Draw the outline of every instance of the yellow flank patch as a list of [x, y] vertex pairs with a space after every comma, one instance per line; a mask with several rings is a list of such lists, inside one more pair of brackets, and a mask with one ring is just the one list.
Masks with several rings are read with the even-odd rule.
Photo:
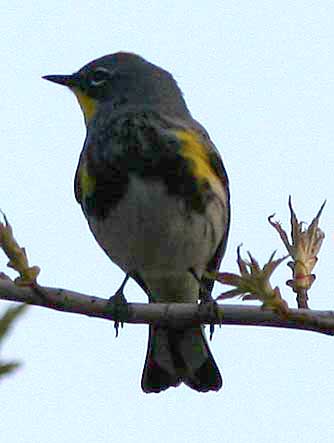
[[81, 198], [82, 199], [93, 194], [95, 190], [96, 186], [96, 181], [95, 177], [89, 175], [85, 163], [80, 166], [79, 178], [80, 182], [80, 186]]
[[86, 126], [87, 126], [89, 122], [95, 114], [97, 105], [97, 101], [93, 98], [92, 98], [85, 94], [79, 89], [77, 88], [73, 88], [72, 90], [76, 96], [81, 108], [84, 115]]
[[197, 134], [193, 131], [178, 130], [174, 132], [178, 138], [182, 143], [181, 154], [185, 159], [189, 160], [189, 166], [191, 169], [191, 173], [201, 182], [209, 181], [211, 179], [217, 179], [217, 176], [215, 172], [210, 163], [209, 153], [208, 152], [206, 146], [201, 143]]

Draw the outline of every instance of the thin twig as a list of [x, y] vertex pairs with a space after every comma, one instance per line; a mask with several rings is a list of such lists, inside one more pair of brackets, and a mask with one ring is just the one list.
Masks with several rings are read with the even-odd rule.
[[[168, 318], [165, 316], [167, 305], [158, 303], [130, 303], [127, 318], [123, 319], [125, 323], [144, 324], [152, 323], [163, 320], [174, 327], [179, 327], [197, 324], [205, 324], [242, 325], [265, 326], [313, 331], [329, 335], [334, 335], [334, 311], [318, 311], [306, 309], [289, 309], [288, 314], [284, 316], [278, 314], [271, 310], [264, 310], [256, 306], [218, 304], [219, 319], [215, 317], [212, 311], [198, 309], [198, 305], [176, 303], [168, 305]], [[0, 299], [31, 304], [70, 313], [74, 313], [111, 320], [116, 320], [108, 300], [63, 289], [41, 287], [43, 297], [33, 288], [16, 286], [11, 280], [0, 280]]]

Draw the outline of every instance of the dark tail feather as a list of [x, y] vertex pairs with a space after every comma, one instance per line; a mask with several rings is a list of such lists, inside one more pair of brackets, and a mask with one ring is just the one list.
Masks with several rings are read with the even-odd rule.
[[204, 335], [203, 329], [199, 327], [179, 331], [162, 328], [155, 328], [151, 326], [150, 331], [147, 355], [142, 378], [142, 388], [144, 392], [159, 392], [166, 389], [171, 386], [177, 387], [182, 381], [191, 388], [200, 392], [217, 391], [222, 387], [222, 379], [218, 368], [214, 360]]
[[158, 393], [172, 386], [175, 387], [181, 383], [181, 379], [177, 374], [170, 349], [168, 339], [168, 330], [165, 328], [156, 328], [150, 325], [149, 332], [149, 338], [146, 359], [141, 382], [142, 390], [147, 393]]
[[183, 382], [193, 389], [199, 392], [218, 391], [223, 385], [221, 374], [213, 357], [206, 339], [204, 331], [204, 327], [194, 327], [183, 331], [183, 335], [178, 345], [180, 354], [183, 359], [186, 370], [183, 378]]

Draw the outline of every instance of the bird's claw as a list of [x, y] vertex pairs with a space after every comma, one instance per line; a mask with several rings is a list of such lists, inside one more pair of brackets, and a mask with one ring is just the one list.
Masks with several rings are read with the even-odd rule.
[[113, 296], [109, 298], [108, 304], [109, 304], [113, 315], [115, 320], [114, 322], [114, 326], [116, 334], [116, 337], [118, 337], [119, 327], [120, 326], [123, 328], [125, 318], [127, 317], [128, 311], [128, 303], [124, 295], [122, 288], [120, 288]]
[[[219, 313], [218, 304], [212, 297], [210, 294], [206, 294], [206, 296], [201, 298], [199, 306], [200, 311], [201, 310], [205, 309], [210, 315], [212, 317], [217, 318], [215, 319], [220, 319]], [[211, 323], [209, 327], [210, 334], [209, 337], [211, 341], [213, 336], [215, 325], [215, 323]], [[221, 322], [220, 321], [219, 326], [221, 326]]]

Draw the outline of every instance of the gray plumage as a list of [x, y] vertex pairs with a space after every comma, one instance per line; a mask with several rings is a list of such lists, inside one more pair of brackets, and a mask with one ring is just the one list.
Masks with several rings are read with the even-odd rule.
[[[75, 186], [76, 196], [84, 211], [91, 230], [97, 241], [114, 263], [134, 278], [148, 294], [150, 302], [176, 302], [197, 303], [201, 297], [208, 298], [214, 284], [203, 273], [218, 269], [226, 247], [230, 216], [228, 180], [220, 155], [203, 127], [192, 118], [179, 88], [171, 74], [136, 55], [127, 53], [118, 53], [95, 60], [70, 76], [47, 76], [49, 80], [69, 86], [77, 96], [85, 115], [87, 135], [76, 174]], [[222, 381], [219, 371], [210, 351], [202, 328], [198, 327], [177, 330], [151, 325], [148, 348], [141, 386], [145, 392], [158, 392], [182, 382], [200, 392], [220, 389]], [[94, 189], [85, 190], [82, 170], [94, 185]], [[83, 100], [83, 96], [89, 98], [88, 104]]]

